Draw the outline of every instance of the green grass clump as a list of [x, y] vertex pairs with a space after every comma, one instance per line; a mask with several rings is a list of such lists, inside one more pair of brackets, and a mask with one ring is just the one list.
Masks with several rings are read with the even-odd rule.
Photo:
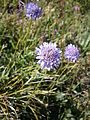
[[[0, 1], [0, 120], [7, 120], [11, 119], [16, 120], [90, 120], [90, 102], [89, 97], [90, 88], [89, 90], [90, 84], [90, 35], [90, 26], [88, 21], [90, 17], [88, 9], [85, 13], [86, 4], [82, 4], [81, 1], [77, 1], [69, 0], [70, 1], [49, 0], [38, 1], [38, 4], [42, 7], [43, 11], [42, 15], [39, 19], [35, 20], [27, 19], [24, 12], [23, 7], [18, 13], [18, 1], [12, 0], [13, 1], [6, 0], [8, 1]], [[35, 52], [35, 48], [44, 42], [56, 42], [63, 52], [64, 52], [65, 47], [69, 42], [78, 46], [80, 50], [80, 56], [79, 60], [75, 63], [68, 62], [63, 58], [60, 67], [54, 71], [41, 70], [39, 65], [37, 63]], [[75, 11], [73, 8], [77, 3], [80, 7], [80, 11]], [[28, 1], [22, 1], [26, 3]]]

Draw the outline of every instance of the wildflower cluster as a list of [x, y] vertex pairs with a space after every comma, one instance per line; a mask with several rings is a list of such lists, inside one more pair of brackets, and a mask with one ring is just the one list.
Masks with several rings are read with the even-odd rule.
[[[61, 52], [60, 48], [57, 48], [56, 43], [50, 43], [52, 42], [48, 43], [44, 42], [43, 44], [38, 47], [40, 48], [36, 48], [36, 52], [37, 56], [36, 59], [38, 59], [38, 64], [42, 65], [41, 66], [41, 69], [47, 69], [49, 72], [49, 70], [57, 68], [61, 62]], [[26, 5], [26, 16], [29, 18], [31, 18], [35, 20], [35, 19], [40, 17], [42, 13], [42, 11], [41, 7], [40, 7], [35, 3], [31, 2], [27, 4]], [[74, 46], [76, 45], [74, 45], [70, 44], [65, 48], [64, 57], [65, 55], [65, 59], [69, 60], [67, 61], [76, 62], [78, 59], [80, 54], [78, 48]]]
[[[56, 47], [56, 43], [50, 43], [52, 42], [48, 43], [44, 42], [43, 44], [38, 47], [40, 48], [36, 48], [36, 52], [37, 56], [36, 59], [38, 59], [38, 64], [40, 64], [42, 69], [46, 69], [49, 70], [57, 68], [61, 62], [61, 50], [60, 49]], [[78, 60], [79, 56], [79, 51], [77, 47], [74, 46], [76, 45], [69, 44], [65, 49], [64, 55], [67, 60], [68, 58], [68, 61], [76, 62]]]

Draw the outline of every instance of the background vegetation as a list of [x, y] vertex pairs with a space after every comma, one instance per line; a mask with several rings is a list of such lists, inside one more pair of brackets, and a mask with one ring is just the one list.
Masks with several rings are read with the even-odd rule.
[[[40, 19], [35, 20], [31, 20], [26, 18], [23, 4], [20, 4], [18, 0], [0, 0], [0, 120], [89, 120], [90, 118], [90, 21], [90, 1], [88, 0], [44, 0], [32, 1], [38, 3], [38, 5], [42, 7], [43, 13]], [[63, 52], [65, 47], [68, 43], [72, 43], [78, 46], [80, 51], [80, 57], [77, 63], [68, 63], [64, 59], [59, 68], [55, 71], [48, 72], [44, 70], [41, 70], [39, 65], [37, 65], [37, 61], [35, 58], [35, 48], [44, 42], [50, 42], [48, 41], [56, 42]], [[23, 0], [22, 2], [27, 3], [27, 0]]]

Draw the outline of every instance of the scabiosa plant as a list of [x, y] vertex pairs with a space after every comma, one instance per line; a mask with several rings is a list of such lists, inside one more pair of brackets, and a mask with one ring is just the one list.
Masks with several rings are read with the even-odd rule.
[[80, 53], [79, 54], [79, 50], [76, 46], [75, 48], [75, 45], [69, 44], [65, 49], [65, 53], [64, 54], [66, 59], [70, 60], [68, 61], [76, 62], [78, 60]]
[[27, 3], [26, 6], [26, 16], [29, 18], [31, 18], [35, 20], [35, 19], [40, 17], [42, 13], [42, 11], [41, 7], [39, 7], [36, 3], [30, 2], [31, 3]]
[[43, 44], [38, 47], [40, 48], [36, 48], [36, 52], [37, 56], [36, 59], [38, 59], [38, 64], [42, 65], [41, 66], [41, 69], [47, 69], [49, 71], [52, 69], [54, 69], [58, 67], [60, 63], [61, 55], [61, 51], [58, 47], [57, 49], [56, 43], [50, 43], [52, 42], [48, 43], [44, 42]]

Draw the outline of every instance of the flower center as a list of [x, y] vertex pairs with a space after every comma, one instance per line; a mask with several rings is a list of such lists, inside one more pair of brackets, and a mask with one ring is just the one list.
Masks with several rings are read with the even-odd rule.
[[76, 55], [76, 50], [70, 50], [70, 55], [72, 56]]
[[49, 52], [44, 54], [44, 59], [48, 60], [52, 60], [53, 58], [54, 53], [53, 53], [52, 49], [51, 49], [47, 51]]

